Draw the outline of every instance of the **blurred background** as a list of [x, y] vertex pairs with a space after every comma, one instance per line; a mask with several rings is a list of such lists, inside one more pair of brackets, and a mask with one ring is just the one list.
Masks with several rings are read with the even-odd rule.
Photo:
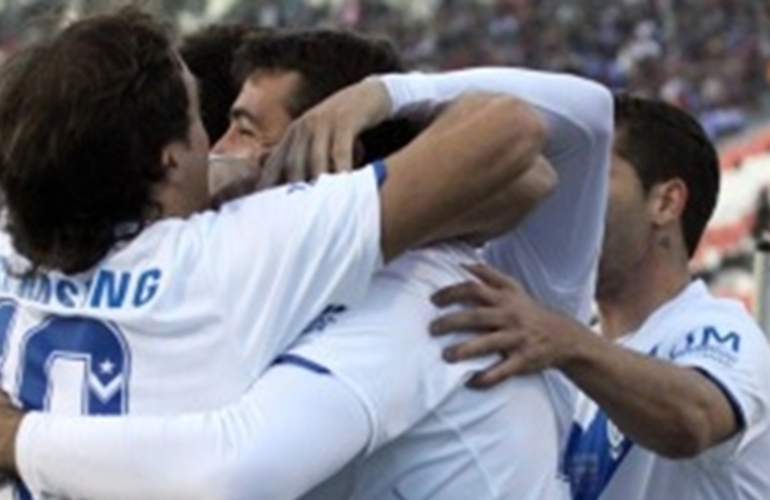
[[[239, 0], [158, 0], [143, 3], [150, 9], [174, 21], [184, 34], [214, 22], [251, 22], [265, 26], [325, 26], [342, 27], [393, 39], [410, 65], [419, 69], [448, 69], [480, 65], [513, 65], [578, 73], [601, 82], [615, 90], [624, 90], [665, 100], [682, 107], [696, 116], [719, 147], [724, 173], [719, 207], [692, 267], [719, 293], [739, 297], [750, 306], [755, 292], [751, 269], [756, 239], [770, 223], [770, 2], [763, 0]], [[114, 0], [0, 0], [0, 62], [17, 46], [93, 9], [126, 2]]]

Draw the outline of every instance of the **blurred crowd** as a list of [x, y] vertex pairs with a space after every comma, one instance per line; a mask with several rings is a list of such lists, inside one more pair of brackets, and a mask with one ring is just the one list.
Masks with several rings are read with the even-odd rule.
[[[600, 81], [617, 90], [628, 90], [648, 96], [656, 96], [678, 104], [698, 116], [714, 139], [739, 131], [763, 114], [770, 115], [770, 3], [762, 0], [439, 0], [415, 2], [390, 0], [157, 0], [148, 4], [181, 20], [197, 20], [182, 26], [190, 29], [207, 21], [246, 21], [271, 26], [339, 26], [393, 39], [413, 67], [445, 69], [488, 64], [516, 65], [579, 73]], [[23, 36], [29, 37], [46, 30], [59, 17], [115, 2], [111, 0], [19, 0], [6, 3], [0, 15], [0, 42], [7, 51]], [[223, 5], [212, 20], [212, 3]]]
[[441, 0], [425, 15], [407, 15], [402, 8], [382, 1], [352, 0], [334, 6], [324, 5], [314, 7], [302, 2], [263, 2], [261, 9], [255, 9], [253, 0], [240, 2], [231, 12], [230, 18], [283, 25], [308, 25], [331, 24], [391, 38], [396, 42], [409, 62], [418, 67], [449, 68], [489, 64], [515, 65], [579, 73], [600, 81], [617, 90], [630, 90], [643, 95], [660, 97], [683, 107], [698, 116], [712, 137], [720, 138], [743, 129], [759, 114], [769, 114], [770, 3], [760, 0], [497, 0], [485, 2], [468, 0]]

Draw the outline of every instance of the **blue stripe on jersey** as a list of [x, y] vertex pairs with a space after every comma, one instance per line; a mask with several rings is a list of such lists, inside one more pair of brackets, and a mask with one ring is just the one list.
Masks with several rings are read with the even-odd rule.
[[312, 361], [300, 356], [292, 354], [282, 354], [275, 359], [274, 364], [292, 364], [309, 370], [316, 373], [327, 375], [331, 374], [331, 371], [325, 367]]
[[620, 433], [617, 429], [608, 419], [604, 412], [599, 411], [585, 430], [578, 423], [574, 423], [568, 441], [563, 465], [564, 469], [563, 473], [568, 478], [571, 488], [573, 500], [597, 500], [608, 484], [619, 466], [632, 447], [632, 442]]
[[746, 426], [746, 420], [744, 412], [737, 399], [731, 391], [719, 380], [709, 372], [701, 368], [695, 367], [695, 370], [700, 373], [717, 386], [717, 387], [724, 395], [727, 399], [735, 417], [737, 426], [739, 430], [743, 430]]
[[378, 159], [371, 163], [374, 172], [378, 187], [380, 187], [384, 184], [387, 179], [388, 174], [387, 167], [383, 159]]

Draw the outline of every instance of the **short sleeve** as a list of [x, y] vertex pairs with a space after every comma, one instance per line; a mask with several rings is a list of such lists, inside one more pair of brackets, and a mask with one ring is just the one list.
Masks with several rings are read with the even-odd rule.
[[254, 367], [262, 367], [288, 346], [317, 314], [330, 304], [353, 305], [363, 297], [373, 275], [382, 264], [380, 245], [380, 206], [378, 192], [379, 170], [372, 166], [353, 173], [322, 176], [317, 182], [294, 184], [258, 194], [227, 204], [201, 224], [201, 235], [206, 249], [205, 256], [211, 264], [212, 291], [227, 316], [227, 324], [240, 338], [244, 351], [255, 357]]
[[754, 429], [766, 423], [770, 417], [770, 349], [764, 336], [759, 328], [744, 311], [736, 311], [732, 314], [725, 312], [706, 316], [707, 320], [674, 340], [658, 347], [657, 355], [664, 357], [681, 366], [696, 369], [717, 386], [727, 398], [742, 429], [741, 433], [725, 447], [717, 447], [719, 452], [736, 452], [748, 443], [755, 434]]

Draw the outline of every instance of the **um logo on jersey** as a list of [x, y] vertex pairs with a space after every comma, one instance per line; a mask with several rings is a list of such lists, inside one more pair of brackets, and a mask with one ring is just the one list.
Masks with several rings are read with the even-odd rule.
[[573, 500], [597, 500], [632, 447], [632, 442], [619, 431], [603, 412], [598, 411], [586, 429], [575, 422], [570, 433], [563, 465], [564, 469], [563, 473], [569, 480]]
[[682, 339], [671, 347], [668, 353], [669, 360], [674, 361], [683, 357], [695, 355], [708, 358], [726, 366], [731, 366], [737, 362], [741, 346], [741, 337], [738, 333], [730, 331], [722, 333], [713, 326], [708, 326], [699, 330], [695, 330], [689, 333]]

